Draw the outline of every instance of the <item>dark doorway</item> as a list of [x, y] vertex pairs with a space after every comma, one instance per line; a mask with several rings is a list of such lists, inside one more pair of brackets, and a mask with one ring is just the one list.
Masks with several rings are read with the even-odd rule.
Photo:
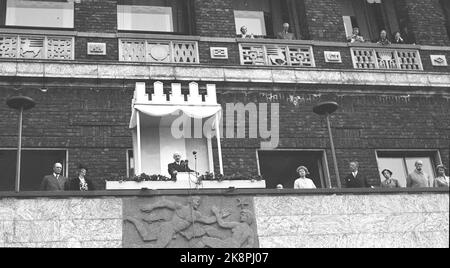
[[[37, 191], [44, 176], [51, 174], [54, 163], [58, 162], [62, 163], [64, 169], [66, 166], [66, 150], [22, 150], [21, 169], [21, 178], [20, 191]], [[14, 191], [16, 168], [16, 150], [0, 150], [0, 170], [2, 170], [0, 178], [0, 191]], [[63, 169], [62, 173], [67, 175], [67, 172]]]
[[267, 188], [276, 188], [277, 184], [282, 184], [284, 188], [293, 188], [294, 182], [298, 177], [296, 170], [298, 166], [302, 165], [307, 167], [310, 173], [307, 177], [312, 179], [317, 188], [325, 188], [325, 183], [327, 174], [326, 167], [324, 163], [324, 155], [323, 151], [309, 151], [287, 150], [276, 150], [274, 151], [258, 151], [258, 155], [260, 170], [261, 174], [266, 181]]

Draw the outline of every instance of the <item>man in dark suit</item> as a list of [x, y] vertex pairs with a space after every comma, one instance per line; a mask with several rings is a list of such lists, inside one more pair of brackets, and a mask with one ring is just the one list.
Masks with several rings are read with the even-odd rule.
[[181, 154], [177, 153], [174, 153], [173, 157], [175, 161], [175, 162], [168, 164], [168, 171], [172, 178], [176, 176], [178, 172], [195, 172], [189, 168], [187, 159], [186, 161], [181, 160]]
[[52, 175], [48, 175], [44, 177], [41, 183], [40, 190], [43, 191], [64, 191], [65, 189], [66, 183], [68, 180], [61, 174], [62, 170], [62, 164], [60, 163], [55, 163], [53, 167], [53, 173]]
[[352, 161], [354, 162], [350, 162], [350, 167], [351, 173], [347, 175], [344, 179], [345, 179], [347, 189], [348, 188], [367, 188], [371, 186], [367, 183], [367, 182], [366, 178], [358, 171], [359, 167], [359, 163], [356, 161]]

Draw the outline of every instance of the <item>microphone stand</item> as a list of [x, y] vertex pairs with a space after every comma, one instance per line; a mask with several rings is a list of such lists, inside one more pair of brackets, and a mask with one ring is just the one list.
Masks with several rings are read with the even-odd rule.
[[[194, 175], [196, 178], [197, 179], [196, 182], [198, 182], [197, 171], [197, 154], [194, 154], [194, 162], [195, 160], [194, 167], [194, 173], [195, 171]], [[198, 183], [196, 188], [199, 186]]]

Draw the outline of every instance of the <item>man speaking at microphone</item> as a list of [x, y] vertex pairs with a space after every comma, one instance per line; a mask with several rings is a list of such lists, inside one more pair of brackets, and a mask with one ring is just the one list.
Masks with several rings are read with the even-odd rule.
[[174, 153], [173, 156], [175, 162], [168, 164], [168, 171], [171, 177], [174, 178], [175, 178], [178, 172], [194, 172], [194, 170], [191, 170], [188, 165], [188, 161], [186, 160], [181, 160], [181, 154], [179, 153]]

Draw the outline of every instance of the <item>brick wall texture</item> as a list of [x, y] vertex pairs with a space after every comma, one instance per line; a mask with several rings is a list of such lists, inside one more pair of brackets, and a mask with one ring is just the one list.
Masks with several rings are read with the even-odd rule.
[[[432, 45], [449, 45], [450, 41], [446, 29], [446, 19], [441, 5], [438, 0], [397, 0], [395, 5], [400, 28], [407, 27], [410, 34], [414, 36], [417, 43]], [[337, 41], [345, 41], [346, 37], [342, 18], [340, 5], [335, 0], [324, 0], [320, 1], [304, 0], [306, 11], [306, 29], [301, 30], [309, 32], [310, 38], [314, 40]], [[201, 36], [222, 37], [235, 37], [235, 26], [232, 0], [192, 0], [195, 11], [194, 21], [196, 34]], [[75, 4], [75, 30], [82, 32], [117, 33], [117, 0], [83, 0]]]
[[[386, 149], [402, 149], [439, 151], [444, 163], [449, 164], [450, 105], [448, 96], [439, 93], [424, 95], [415, 95], [410, 92], [387, 93], [386, 88], [365, 88], [372, 93], [359, 94], [355, 93], [357, 89], [344, 90], [334, 86], [304, 86], [300, 89], [285, 85], [276, 87], [285, 100], [280, 100], [280, 113], [279, 117], [280, 143], [278, 149], [322, 149], [327, 150], [329, 170], [334, 171], [329, 147], [325, 121], [312, 112], [312, 107], [320, 101], [329, 100], [337, 101], [342, 107], [331, 117], [340, 174], [346, 174], [349, 161], [358, 160], [361, 166], [360, 170], [368, 176], [373, 184], [377, 184], [379, 179], [375, 150]], [[89, 172], [91, 177], [97, 179], [97, 184], [101, 187], [104, 178], [119, 175], [126, 175], [126, 150], [132, 148], [131, 132], [128, 128], [131, 111], [130, 107], [133, 91], [132, 87], [121, 88], [122, 84], [117, 84], [113, 86], [100, 84], [100, 89], [83, 87], [78, 85], [68, 86], [49, 86], [48, 93], [42, 93], [34, 87], [22, 87], [20, 92], [35, 99], [38, 105], [24, 117], [23, 148], [66, 148], [69, 153], [69, 174], [73, 175], [79, 163], [86, 163], [92, 167]], [[223, 156], [225, 173], [229, 175], [237, 172], [253, 174], [257, 173], [256, 150], [260, 148], [260, 139], [248, 139], [248, 134], [245, 139], [222, 139]], [[274, 92], [269, 88], [259, 88], [249, 85], [247, 89], [236, 91], [234, 85], [218, 84], [218, 97], [224, 108], [226, 103], [267, 102], [266, 99], [258, 97], [260, 93]], [[0, 105], [0, 148], [14, 148], [17, 141], [17, 113], [11, 110], [5, 105]], [[17, 93], [10, 87], [1, 87], [0, 92], [0, 103], [5, 103], [6, 98]], [[288, 101], [289, 96], [295, 96], [300, 101], [295, 105]], [[334, 172], [330, 172], [335, 184]]]

